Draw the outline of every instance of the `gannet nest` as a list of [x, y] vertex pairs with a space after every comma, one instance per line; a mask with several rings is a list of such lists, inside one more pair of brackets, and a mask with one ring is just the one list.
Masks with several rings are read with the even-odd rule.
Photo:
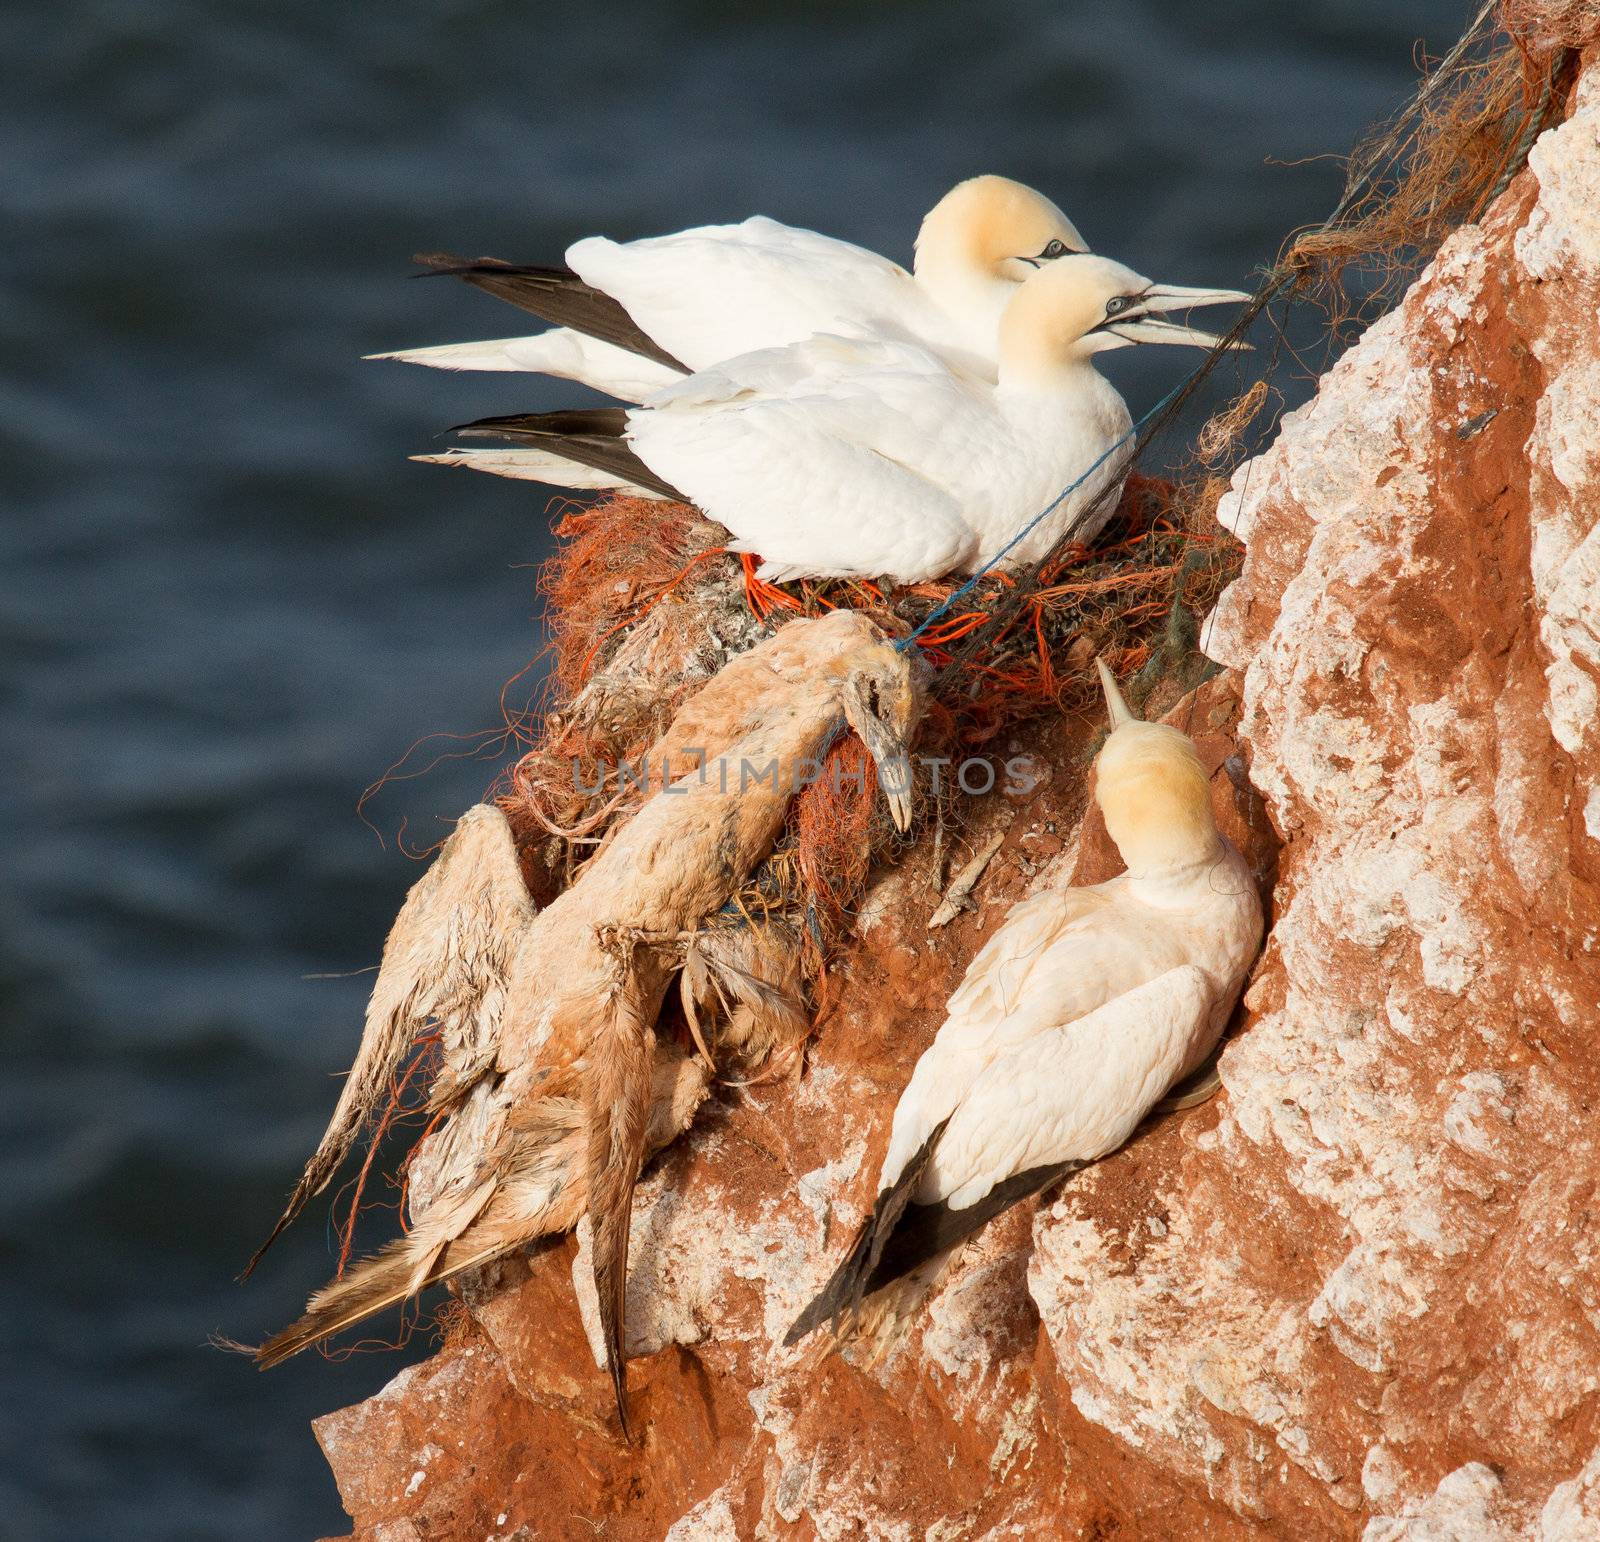
[[[557, 530], [562, 543], [542, 574], [552, 665], [540, 738], [505, 775], [496, 798], [517, 833], [530, 886], [537, 897], [566, 887], [599, 837], [648, 795], [638, 785], [638, 758], [686, 694], [774, 625], [844, 607], [867, 613], [892, 633], [906, 636], [959, 588], [958, 578], [901, 588], [842, 581], [783, 585], [762, 617], [751, 611], [738, 559], [721, 549], [724, 533], [686, 505], [615, 496], [566, 514]], [[1194, 646], [1197, 622], [1238, 567], [1240, 547], [1209, 518], [1223, 481], [1207, 474], [1198, 486], [1132, 476], [1110, 530], [1092, 553], [1069, 547], [1044, 569], [1013, 616], [999, 613], [1019, 582], [1003, 575], [987, 579], [917, 639], [916, 645], [937, 672], [934, 703], [918, 746], [932, 755], [982, 755], [1005, 731], [1046, 710], [1087, 708], [1091, 694], [1084, 668], [1096, 652], [1112, 659], [1140, 695], [1158, 678], [1176, 674], [1192, 684], [1205, 667]], [[822, 985], [828, 957], [861, 895], [873, 861], [888, 854], [897, 837], [872, 796], [872, 778], [859, 744], [850, 738], [832, 748], [833, 765], [797, 798], [785, 838], [735, 907], [737, 924], [784, 924], [799, 938], [808, 985]], [[925, 777], [917, 807], [924, 818], [934, 811]], [[1262, 389], [1243, 400], [1247, 410], [1266, 400]], [[1247, 419], [1234, 409], [1234, 437]]]

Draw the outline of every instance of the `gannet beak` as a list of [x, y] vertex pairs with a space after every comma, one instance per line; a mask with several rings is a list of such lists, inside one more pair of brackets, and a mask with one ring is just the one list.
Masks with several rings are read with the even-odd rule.
[[[847, 681], [842, 700], [846, 721], [861, 739], [874, 763], [878, 780], [897, 830], [903, 834], [910, 832], [912, 817], [912, 774], [907, 731], [893, 726], [878, 714], [876, 693], [863, 675], [855, 674]], [[896, 703], [885, 703], [892, 715], [913, 718], [914, 700], [907, 703], [907, 712], [895, 712]]]
[[[1242, 291], [1202, 289], [1171, 285], [1151, 285], [1122, 316], [1102, 324], [1102, 329], [1128, 343], [1171, 344], [1194, 346], [1209, 349], [1225, 345], [1222, 337], [1204, 330], [1159, 319], [1163, 313], [1209, 305], [1246, 302], [1254, 297]], [[1249, 351], [1250, 345], [1239, 339], [1226, 344], [1230, 349]]]
[[[879, 778], [897, 831], [903, 835], [908, 833], [911, 826], [912, 810], [910, 795], [910, 762], [902, 756], [898, 761], [877, 762]], [[893, 791], [884, 780], [886, 768], [897, 783]]]
[[1120, 692], [1114, 677], [1102, 659], [1096, 655], [1095, 663], [1104, 694], [1113, 731], [1129, 723], [1139, 721], [1128, 707]]
[[1151, 285], [1140, 300], [1140, 311], [1147, 313], [1161, 313], [1219, 304], [1246, 303], [1255, 297], [1249, 293], [1240, 291], [1205, 289], [1163, 284]]
[[1240, 339], [1228, 341], [1221, 336], [1204, 330], [1161, 320], [1155, 317], [1133, 316], [1105, 324], [1101, 329], [1128, 343], [1139, 344], [1169, 344], [1186, 345], [1209, 349], [1225, 346], [1231, 350], [1251, 351], [1252, 345]]

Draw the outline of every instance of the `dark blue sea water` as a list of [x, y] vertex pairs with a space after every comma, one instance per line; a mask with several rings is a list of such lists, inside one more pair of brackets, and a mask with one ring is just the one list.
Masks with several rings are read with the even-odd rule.
[[[359, 792], [422, 735], [492, 727], [500, 685], [539, 650], [532, 567], [550, 544], [537, 489], [406, 463], [444, 425], [487, 412], [562, 404], [569, 388], [358, 364], [366, 351], [517, 330], [513, 313], [458, 285], [406, 278], [417, 248], [547, 261], [586, 231], [629, 236], [760, 212], [845, 235], [905, 259], [919, 215], [956, 178], [990, 169], [1021, 176], [1057, 197], [1096, 246], [1161, 279], [1239, 285], [1337, 194], [1338, 166], [1320, 161], [1410, 92], [1415, 40], [1445, 47], [1463, 20], [1457, 3], [1053, 0], [669, 0], [538, 6], [498, 0], [324, 4], [306, 0], [11, 0], [0, 12], [0, 498], [0, 1023], [6, 1073], [0, 1081], [0, 1537], [303, 1538], [341, 1529], [342, 1512], [306, 1420], [371, 1392], [404, 1363], [394, 1356], [299, 1360], [267, 1376], [205, 1343], [215, 1329], [249, 1339], [281, 1324], [330, 1269], [322, 1212], [305, 1220], [247, 1288], [232, 1283], [320, 1130], [355, 1042], [367, 978], [311, 978], [370, 965], [415, 866], [395, 848], [397, 829], [423, 845], [492, 779], [498, 760], [456, 761], [387, 789], [369, 811], [383, 842], [356, 817]], [[1139, 412], [1184, 362], [1175, 355], [1118, 374]]]

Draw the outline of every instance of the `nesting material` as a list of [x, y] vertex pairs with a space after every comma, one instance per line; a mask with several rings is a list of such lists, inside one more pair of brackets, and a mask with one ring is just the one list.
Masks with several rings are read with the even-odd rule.
[[[715, 547], [718, 529], [683, 505], [618, 496], [567, 517], [545, 584], [553, 640], [554, 692], [544, 743], [511, 771], [500, 802], [525, 843], [539, 842], [551, 824], [574, 829], [616, 790], [615, 781], [589, 800], [573, 803], [563, 761], [570, 753], [592, 752], [595, 772], [632, 759], [660, 730], [660, 717], [693, 685], [766, 631], [746, 603], [738, 560]], [[1132, 474], [1106, 533], [1091, 552], [1069, 546], [1044, 568], [1015, 617], [1001, 613], [1016, 596], [1012, 579], [986, 578], [917, 638], [918, 650], [940, 671], [933, 731], [943, 746], [977, 749], [1020, 720], [1046, 708], [1092, 703], [1093, 687], [1072, 652], [1107, 655], [1123, 673], [1159, 656], [1176, 668], [1195, 624], [1237, 569], [1239, 546], [1209, 517], [1224, 483], [1216, 472], [1202, 470], [1177, 482]], [[793, 615], [820, 616], [843, 605], [867, 614], [889, 629], [909, 630], [926, 620], [957, 592], [959, 579], [903, 587], [844, 581], [802, 582], [776, 587]], [[1234, 451], [1265, 396], [1256, 391], [1230, 420], [1225, 412], [1211, 436], [1213, 461]], [[549, 750], [563, 767], [564, 787], [549, 787]]]
[[[387, 943], [361, 1047], [333, 1119], [279, 1225], [280, 1230], [333, 1174], [422, 1036], [438, 1037], [440, 1062], [428, 1105], [437, 1124], [412, 1163], [412, 1230], [317, 1294], [301, 1319], [259, 1349], [268, 1366], [460, 1270], [484, 1263], [542, 1234], [569, 1229], [587, 1209], [594, 1228], [594, 1273], [619, 1410], [623, 1407], [621, 1321], [629, 1214], [634, 1184], [646, 1155], [688, 1124], [723, 1051], [742, 1065], [796, 1033], [792, 971], [765, 969], [766, 951], [714, 924], [773, 848], [797, 788], [816, 774], [833, 738], [848, 727], [867, 748], [898, 824], [909, 823], [909, 799], [895, 777], [922, 710], [919, 666], [866, 617], [840, 610], [819, 620], [797, 620], [729, 664], [685, 701], [646, 759], [652, 781], [635, 811], [612, 822], [571, 886], [541, 910], [529, 898], [505, 815], [487, 804], [469, 811], [407, 900]], [[662, 1004], [676, 979], [689, 1031], [683, 1042], [661, 1027]]]

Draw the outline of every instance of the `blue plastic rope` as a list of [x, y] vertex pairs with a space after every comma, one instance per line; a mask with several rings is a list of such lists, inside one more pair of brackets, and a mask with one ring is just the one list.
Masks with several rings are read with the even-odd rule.
[[1161, 412], [1187, 388], [1194, 377], [1192, 373], [1165, 395], [1122, 436], [1104, 451], [1087, 469], [1065, 488], [994, 556], [926, 616], [908, 636], [895, 644], [897, 651], [909, 651], [924, 632], [951, 609], [1003, 560], [1020, 543], [1125, 444], [1136, 438], [1143, 427]]

